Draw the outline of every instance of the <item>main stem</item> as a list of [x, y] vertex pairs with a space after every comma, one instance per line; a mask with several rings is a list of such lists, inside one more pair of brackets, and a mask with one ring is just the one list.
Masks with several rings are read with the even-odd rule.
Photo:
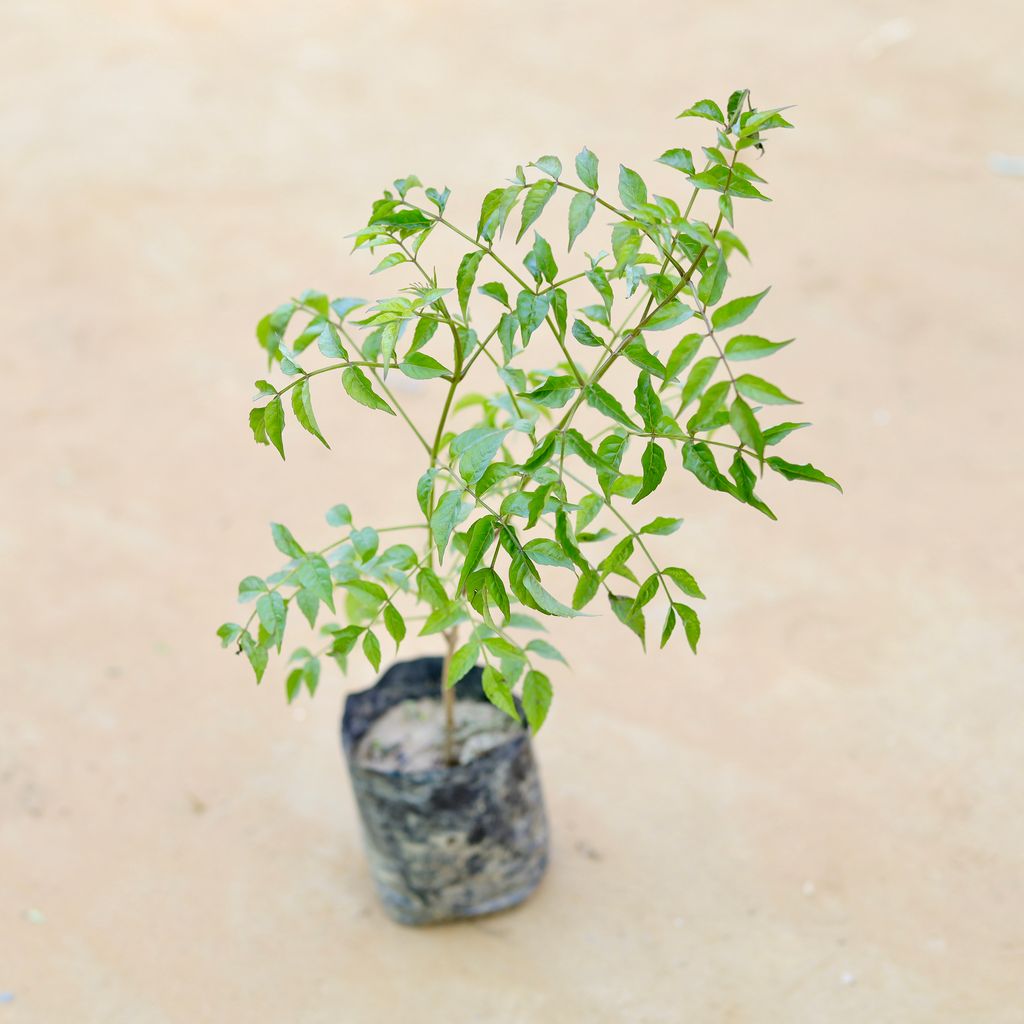
[[448, 685], [449, 668], [451, 659], [457, 644], [457, 630], [454, 628], [445, 632], [446, 647], [441, 676], [442, 702], [444, 713], [444, 729], [443, 756], [445, 765], [451, 767], [458, 763], [455, 748], [455, 739], [454, 735], [455, 725], [454, 717], [455, 707], [455, 688]]

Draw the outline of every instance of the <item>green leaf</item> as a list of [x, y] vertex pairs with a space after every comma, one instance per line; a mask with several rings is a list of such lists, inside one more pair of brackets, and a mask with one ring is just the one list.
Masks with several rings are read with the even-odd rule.
[[516, 331], [519, 326], [518, 315], [511, 313], [503, 313], [499, 321], [497, 333], [502, 346], [503, 360], [506, 364], [512, 359], [515, 353], [514, 339]]
[[718, 356], [708, 356], [695, 363], [691, 369], [681, 393], [681, 409], [685, 409], [693, 399], [701, 395], [717, 368], [719, 360]]
[[371, 580], [365, 579], [349, 579], [338, 585], [366, 600], [365, 603], [368, 607], [372, 606], [375, 611], [387, 601], [387, 593], [381, 585]]
[[750, 407], [741, 397], [737, 396], [732, 403], [730, 410], [730, 422], [737, 435], [744, 444], [755, 452], [759, 458], [763, 457], [765, 443], [760, 427], [754, 414]]
[[572, 601], [572, 608], [579, 610], [586, 606], [596, 595], [600, 587], [600, 578], [596, 572], [584, 571], [579, 577]]
[[568, 663], [564, 656], [550, 643], [542, 639], [536, 639], [528, 642], [526, 646], [527, 651], [540, 657], [561, 662], [568, 665]]
[[685, 595], [703, 600], [705, 596], [694, 578], [687, 570], [676, 567], [670, 567], [662, 570], [662, 575], [669, 579], [679, 587]]
[[676, 326], [693, 316], [694, 312], [692, 308], [677, 300], [671, 300], [657, 307], [643, 323], [643, 330], [665, 330]]
[[256, 606], [257, 614], [261, 625], [272, 638], [279, 638], [284, 628], [286, 609], [281, 593], [274, 591], [262, 595], [257, 599]]
[[688, 175], [693, 174], [695, 170], [691, 153], [689, 150], [680, 148], [666, 150], [656, 161], [674, 168]]
[[449, 660], [447, 677], [445, 683], [447, 688], [453, 687], [476, 666], [480, 651], [479, 642], [474, 635], [467, 643], [456, 650]]
[[767, 458], [766, 463], [774, 470], [789, 480], [802, 480], [826, 484], [833, 487], [842, 492], [842, 488], [838, 482], [810, 464], [794, 464], [775, 456]]
[[286, 698], [289, 705], [301, 691], [303, 673], [304, 671], [303, 667], [297, 667], [288, 674], [286, 681]]
[[396, 650], [406, 635], [406, 625], [403, 617], [391, 603], [387, 603], [383, 610], [383, 618], [386, 629], [396, 644]]
[[598, 565], [598, 569], [604, 578], [616, 571], [626, 564], [634, 552], [634, 539], [632, 535], [628, 535], [619, 541], [612, 550]]
[[585, 146], [575, 158], [575, 165], [577, 174], [581, 182], [589, 189], [595, 192], [598, 188], [598, 158]]
[[495, 529], [495, 517], [491, 515], [485, 515], [474, 522], [467, 532], [467, 546], [456, 592], [462, 592], [467, 577], [476, 569], [493, 540]]
[[555, 444], [558, 439], [558, 434], [553, 431], [547, 435], [537, 445], [527, 460], [523, 463], [522, 468], [524, 473], [532, 474], [547, 461], [554, 449]]
[[249, 418], [249, 426], [252, 431], [254, 439], [258, 444], [267, 445], [270, 443], [267, 437], [265, 425], [265, 409], [261, 407], [250, 409]]
[[477, 229], [477, 237], [483, 237], [489, 241], [493, 239], [496, 228], [496, 214], [505, 189], [498, 187], [488, 192], [483, 199]]
[[447, 607], [450, 602], [443, 584], [435, 572], [428, 567], [424, 567], [417, 575], [417, 592], [420, 599], [428, 604], [435, 610]]
[[320, 663], [318, 658], [312, 657], [307, 660], [302, 670], [302, 681], [305, 685], [310, 696], [314, 696], [319, 683], [320, 671]]
[[257, 325], [256, 332], [258, 342], [267, 352], [270, 362], [277, 355], [285, 333], [296, 307], [290, 302], [281, 305], [271, 313], [263, 317]]
[[642, 527], [638, 532], [642, 534], [658, 535], [660, 536], [669, 535], [675, 532], [683, 525], [684, 521], [682, 518], [678, 518], [659, 516], [654, 519]]
[[660, 379], [664, 378], [666, 371], [665, 367], [656, 356], [649, 352], [642, 336], [638, 335], [628, 342], [622, 350], [627, 359], [635, 365], [647, 371]]
[[430, 499], [435, 479], [439, 471], [435, 466], [427, 469], [417, 481], [416, 490], [416, 495], [419, 506], [424, 516], [429, 516], [429, 511]]
[[595, 382], [587, 385], [584, 392], [587, 404], [607, 417], [635, 430], [637, 425], [630, 419], [617, 399], [600, 385]]
[[510, 620], [511, 612], [509, 598], [503, 582], [496, 572], [488, 569], [488, 577], [487, 586], [492, 598], [506, 620]]
[[603, 348], [607, 347], [605, 342], [592, 331], [588, 324], [581, 320], [577, 319], [573, 322], [572, 335], [579, 343], [588, 347], [599, 347]]
[[429, 615], [419, 633], [420, 636], [432, 635], [449, 630], [464, 621], [467, 616], [463, 608], [456, 603], [436, 610]]
[[569, 238], [568, 248], [570, 252], [575, 241], [588, 225], [596, 207], [596, 201], [593, 195], [585, 193], [576, 193], [570, 203], [568, 216]]
[[496, 707], [507, 714], [518, 722], [520, 720], [511, 689], [501, 674], [494, 667], [486, 666], [482, 674], [482, 685], [485, 696]]
[[626, 223], [616, 223], [612, 231], [612, 248], [616, 263], [616, 270], [620, 271], [635, 263], [640, 251], [641, 239], [639, 230]]
[[451, 376], [451, 371], [431, 356], [421, 352], [414, 352], [406, 357], [399, 365], [399, 370], [406, 376], [412, 379], [421, 380]]
[[418, 352], [429, 342], [438, 329], [439, 322], [433, 318], [421, 316], [416, 326], [413, 336], [413, 340], [406, 358], [413, 353]]
[[645, 621], [642, 609], [636, 608], [632, 599], [627, 597], [609, 594], [609, 602], [614, 613], [618, 619], [640, 638], [642, 646], [646, 650], [645, 629]]
[[284, 416], [282, 403], [280, 397], [276, 397], [263, 408], [264, 417], [263, 422], [266, 436], [278, 451], [284, 460], [283, 439]]
[[351, 525], [352, 521], [351, 513], [349, 507], [344, 504], [337, 504], [327, 511], [325, 518], [328, 524], [337, 527]]
[[370, 527], [366, 527], [353, 531], [350, 538], [353, 547], [363, 562], [369, 561], [376, 553], [379, 545], [379, 537], [376, 530]]
[[692, 651], [696, 654], [701, 631], [699, 617], [693, 609], [684, 604], [673, 602], [672, 606], [683, 624], [686, 637]]
[[386, 378], [394, 355], [403, 321], [397, 319], [386, 322], [380, 330], [379, 339], [380, 357], [383, 364], [382, 377]]
[[269, 659], [267, 650], [254, 642], [248, 633], [243, 632], [240, 639], [242, 648], [246, 655], [254, 672], [257, 684], [261, 683]]
[[738, 499], [760, 511], [774, 522], [777, 518], [773, 511], [755, 495], [755, 487], [757, 478], [754, 472], [747, 463], [740, 451], [736, 451], [730, 466], [729, 471], [736, 485], [735, 494]]
[[667, 612], [660, 641], [660, 648], [664, 648], [668, 642], [674, 630], [676, 619], [674, 609], [670, 606]]
[[502, 303], [506, 307], [511, 308], [507, 291], [504, 285], [499, 282], [490, 282], [479, 287], [478, 291], [483, 294]]
[[358, 298], [338, 298], [331, 301], [330, 308], [334, 311], [340, 322], [343, 323], [349, 313], [354, 310], [366, 305], [365, 300]]
[[468, 304], [479, 266], [485, 254], [484, 250], [478, 249], [466, 254], [462, 259], [456, 275], [457, 293], [462, 314], [464, 321], [467, 317]]
[[537, 733], [546, 719], [552, 699], [552, 687], [549, 679], [545, 674], [535, 670], [530, 670], [526, 675], [523, 686], [522, 704], [528, 724], [533, 734]]
[[648, 443], [642, 456], [643, 480], [641, 488], [633, 499], [631, 504], [636, 504], [655, 490], [660, 484], [666, 472], [666, 461], [663, 449], [652, 439]]
[[379, 640], [373, 632], [369, 629], [363, 634], [362, 647], [365, 656], [375, 672], [379, 671], [381, 660], [381, 648]]
[[517, 295], [516, 312], [520, 327], [524, 347], [534, 332], [544, 321], [551, 300], [549, 294], [537, 294], [524, 290]]
[[724, 290], [728, 277], [728, 271], [727, 262], [718, 249], [713, 249], [707, 253], [708, 266], [702, 274], [698, 289], [698, 299], [708, 307], [712, 306], [719, 301]]
[[719, 470], [713, 454], [708, 446], [703, 442], [685, 444], [683, 448], [683, 466], [690, 472], [706, 487], [712, 490], [721, 491], [732, 493], [733, 488], [730, 482]]
[[771, 355], [792, 343], [792, 339], [777, 343], [772, 342], [764, 338], [752, 335], [738, 335], [729, 340], [725, 347], [725, 354], [730, 360], [737, 361], [755, 359]]
[[801, 404], [800, 402], [784, 394], [778, 387], [759, 377], [749, 374], [744, 374], [736, 378], [735, 385], [737, 390], [743, 395], [757, 402], [765, 404]]
[[531, 392], [520, 393], [519, 397], [524, 397], [536, 403], [549, 408], [562, 408], [575, 394], [579, 389], [578, 385], [574, 378], [566, 375], [555, 375], [546, 379], [540, 387]]
[[347, 353], [342, 345], [338, 332], [332, 323], [325, 319], [318, 329], [315, 339], [319, 350], [324, 357], [347, 359]]
[[523, 576], [523, 585], [526, 591], [533, 599], [536, 609], [550, 615], [569, 618], [576, 617], [575, 610], [561, 603], [544, 589], [536, 577], [528, 573]]
[[737, 325], [745, 321], [756, 309], [770, 289], [766, 289], [755, 295], [737, 298], [715, 309], [712, 315], [712, 326], [717, 332]]
[[557, 542], [549, 538], [537, 538], [528, 542], [524, 548], [532, 561], [541, 564], [564, 568], [571, 568], [574, 564], [571, 558], [565, 553]]
[[648, 195], [646, 185], [638, 173], [620, 164], [619, 173], [618, 189], [620, 200], [627, 209], [633, 209], [647, 203]]
[[323, 443], [325, 447], [330, 448], [330, 446], [321, 433], [315, 418], [311, 400], [309, 382], [307, 377], [301, 381], [292, 391], [292, 400], [293, 412], [301, 426]]
[[665, 378], [666, 382], [674, 378], [684, 369], [688, 366], [699, 350], [703, 340], [703, 335], [694, 333], [686, 336], [675, 346], [666, 363]]
[[288, 528], [281, 524], [272, 522], [271, 527], [272, 538], [277, 549], [282, 553], [292, 558], [302, 558], [306, 553], [296, 540]]
[[244, 578], [238, 585], [238, 600], [241, 602], [249, 601], [268, 590], [267, 586], [263, 579], [253, 575]]
[[299, 608], [301, 612], [308, 622], [311, 628], [315, 627], [317, 617], [320, 605], [320, 599], [317, 593], [308, 588], [304, 587], [297, 592], [294, 596]]
[[638, 611], [647, 606], [657, 593], [660, 585], [658, 572], [655, 572], [650, 575], [639, 588], [633, 600], [633, 610]]
[[778, 443], [790, 434], [797, 430], [805, 428], [811, 425], [809, 422], [795, 423], [797, 422], [784, 422], [765, 429], [763, 430], [763, 436], [767, 447]]
[[552, 285], [558, 276], [558, 268], [550, 245], [545, 238], [535, 231], [534, 236], [534, 243], [530, 252], [523, 263], [540, 284], [541, 278], [545, 280]]
[[453, 531], [469, 514], [471, 507], [463, 501], [461, 491], [447, 491], [440, 499], [430, 519], [430, 525], [437, 549], [439, 560], [443, 560], [446, 547]]
[[562, 171], [562, 165], [560, 160], [556, 156], [547, 155], [539, 158], [532, 165], [555, 180], [559, 179]]
[[315, 552], [308, 555], [299, 570], [299, 579], [303, 586], [314, 592], [333, 612], [333, 590], [334, 586], [330, 566], [321, 554]]
[[530, 186], [523, 203], [521, 225], [516, 239], [518, 243], [530, 227], [541, 215], [546, 205], [558, 187], [554, 181], [543, 179]]
[[476, 484], [483, 475], [503, 443], [509, 430], [482, 426], [473, 428], [457, 436], [451, 443], [451, 451], [454, 456], [459, 457], [459, 472], [468, 484]]
[[731, 174], [726, 166], [715, 166], [708, 170], [691, 176], [689, 180], [696, 188], [707, 189], [744, 198], [750, 198], [768, 202], [768, 198], [747, 180], [734, 173]]
[[725, 118], [719, 106], [713, 101], [709, 99], [704, 99], [695, 103], [677, 116], [677, 118], [696, 117], [707, 119], [725, 125]]
[[335, 655], [347, 655], [353, 650], [364, 630], [362, 626], [350, 625], [343, 628], [331, 630], [332, 644], [330, 654]]
[[635, 401], [634, 406], [648, 431], [655, 431], [663, 413], [661, 402], [651, 384], [649, 372], [641, 372], [638, 376], [637, 382], [634, 392]]
[[368, 408], [383, 411], [395, 416], [394, 411], [388, 403], [374, 392], [369, 380], [360, 368], [351, 365], [343, 371], [342, 378], [343, 386], [350, 397], [360, 404]]

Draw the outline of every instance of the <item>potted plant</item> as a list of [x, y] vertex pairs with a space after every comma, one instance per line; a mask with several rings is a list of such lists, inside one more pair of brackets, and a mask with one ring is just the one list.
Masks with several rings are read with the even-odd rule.
[[[662, 647], [679, 636], [695, 653], [701, 631], [693, 602], [705, 597], [690, 571], [672, 563], [670, 537], [682, 522], [636, 509], [672, 475], [690, 474], [699, 484], [775, 519], [759, 490], [765, 474], [840, 486], [815, 467], [773, 453], [803, 423], [778, 419], [775, 411], [796, 401], [747, 366], [790, 345], [751, 333], [748, 322], [768, 293], [731, 295], [728, 264], [748, 253], [733, 227], [736, 206], [767, 199], [756, 163], [771, 131], [791, 127], [780, 109], [757, 110], [744, 89], [720, 105], [703, 99], [678, 116], [706, 121], [715, 135], [699, 160], [685, 148], [669, 148], [658, 159], [669, 196], [653, 193], [636, 169], [618, 167], [616, 196], [602, 190], [598, 157], [585, 148], [576, 156], [573, 176], [555, 156], [542, 156], [485, 195], [475, 225], [462, 228], [448, 215], [450, 193], [406, 176], [374, 202], [368, 224], [354, 235], [355, 250], [372, 252], [377, 272], [404, 276], [400, 287], [373, 303], [306, 290], [261, 319], [256, 336], [280, 381], [258, 380], [249, 422], [256, 441], [284, 453], [283, 429], [290, 420], [326, 446], [313, 405], [347, 393], [361, 432], [372, 444], [374, 417], [399, 416], [422, 467], [394, 497], [406, 503], [398, 524], [365, 525], [343, 504], [326, 512], [333, 533], [315, 550], [275, 523], [272, 540], [288, 562], [270, 577], [247, 576], [238, 597], [255, 605], [245, 622], [221, 625], [219, 638], [246, 655], [259, 682], [297, 612], [319, 638], [292, 652], [285, 682], [288, 701], [317, 689], [325, 657], [345, 669], [358, 653], [378, 672], [387, 639], [398, 649], [411, 631], [440, 638], [444, 656], [398, 663], [369, 690], [347, 697], [342, 741], [363, 822], [374, 877], [388, 913], [403, 922], [419, 923], [492, 911], [522, 900], [537, 885], [547, 860], [547, 829], [530, 739], [547, 717], [553, 693], [546, 664], [565, 660], [541, 632], [545, 618], [592, 615], [603, 606], [645, 646], [650, 619]], [[437, 413], [432, 424], [415, 422], [391, 386], [399, 375], [437, 390]], [[430, 241], [444, 232], [459, 237], [466, 250], [454, 273], [433, 267]], [[549, 238], [566, 239], [574, 267], [560, 266]], [[540, 234], [542, 218], [557, 219], [556, 233]]]

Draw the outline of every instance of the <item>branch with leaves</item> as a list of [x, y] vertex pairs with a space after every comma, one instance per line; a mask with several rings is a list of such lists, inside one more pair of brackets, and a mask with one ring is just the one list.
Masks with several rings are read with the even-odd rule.
[[[675, 534], [683, 520], [661, 516], [634, 523], [626, 513], [661, 488], [671, 467], [774, 519], [758, 490], [766, 469], [786, 479], [840, 485], [817, 468], [768, 453], [806, 422], [767, 422], [776, 407], [799, 404], [776, 385], [738, 365], [771, 356], [790, 344], [744, 331], [769, 290], [723, 301], [735, 256], [750, 257], [734, 228], [736, 201], [769, 201], [750, 158], [763, 156], [770, 131], [791, 127], [780, 109], [757, 110], [745, 90], [737, 90], [724, 106], [703, 99], [678, 116], [710, 123], [716, 135], [698, 171], [690, 149], [670, 147], [656, 161], [682, 175], [689, 189], [685, 204], [651, 191], [637, 170], [619, 166], [616, 202], [601, 194], [599, 159], [586, 147], [574, 159], [577, 184], [564, 178], [560, 159], [544, 155], [484, 196], [474, 230], [462, 229], [446, 215], [451, 192], [423, 186], [415, 175], [400, 179], [373, 204], [369, 222], [354, 234], [354, 248], [377, 257], [374, 273], [405, 271], [410, 279], [396, 294], [370, 302], [307, 290], [261, 319], [256, 337], [282, 384], [259, 379], [249, 421], [255, 440], [283, 454], [287, 407], [300, 427], [328, 446], [314, 414], [312, 382], [340, 373], [343, 392], [370, 413], [400, 416], [425, 460], [408, 499], [421, 518], [402, 526], [356, 526], [345, 504], [328, 511], [328, 524], [344, 534], [311, 552], [280, 524], [273, 525], [273, 541], [289, 562], [270, 577], [247, 576], [239, 586], [239, 600], [256, 602], [247, 622], [220, 626], [221, 641], [246, 655], [260, 681], [272, 652], [281, 653], [290, 610], [295, 607], [324, 640], [321, 649], [297, 648], [286, 677], [287, 699], [317, 688], [324, 656], [346, 668], [357, 646], [376, 672], [382, 660], [381, 628], [399, 650], [413, 621], [422, 637], [441, 633], [447, 644], [443, 686], [450, 711], [451, 687], [482, 659], [484, 692], [497, 707], [517, 718], [516, 688], [531, 729], [539, 728], [548, 713], [553, 687], [541, 664], [565, 659], [539, 632], [546, 617], [580, 617], [603, 590], [615, 616], [646, 645], [647, 620], [656, 597], [665, 601], [659, 641], [665, 647], [677, 628], [696, 652], [701, 622], [691, 602], [705, 596], [689, 570], [659, 561], [654, 541]], [[589, 252], [568, 272], [560, 270], [552, 246], [537, 228], [566, 196], [567, 254], [584, 239], [597, 239], [596, 212], [609, 215], [609, 250]], [[437, 388], [439, 413], [430, 429], [418, 427], [387, 382], [391, 373]], [[429, 241], [438, 233], [452, 233], [469, 246], [451, 278], [428, 268]], [[702, 196], [713, 201], [713, 220], [697, 216]], [[408, 541], [382, 547], [382, 534], [404, 532]], [[519, 222], [514, 243], [504, 235], [517, 210]], [[328, 363], [310, 366], [314, 351]]]

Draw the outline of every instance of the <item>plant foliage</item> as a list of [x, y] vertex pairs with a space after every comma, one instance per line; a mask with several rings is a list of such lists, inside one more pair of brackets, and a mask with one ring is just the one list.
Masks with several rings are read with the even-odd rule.
[[[641, 506], [671, 475], [688, 474], [698, 484], [775, 519], [760, 492], [763, 474], [840, 486], [814, 466], [787, 461], [770, 451], [807, 423], [778, 420], [776, 407], [799, 403], [749, 366], [790, 344], [751, 333], [750, 321], [770, 293], [731, 294], [730, 263], [748, 252], [734, 230], [735, 207], [767, 199], [764, 179], [750, 166], [764, 151], [769, 132], [790, 126], [781, 109], [758, 110], [740, 89], [724, 105], [702, 99], [679, 115], [709, 122], [715, 138], [699, 158], [685, 148], [669, 148], [656, 161], [680, 173], [681, 199], [654, 193], [637, 170], [623, 166], [610, 174], [586, 147], [574, 159], [575, 178], [555, 156], [541, 156], [484, 196], [475, 225], [463, 229], [446, 217], [450, 190], [425, 187], [415, 175], [400, 179], [373, 204], [367, 225], [354, 234], [354, 249], [373, 254], [375, 273], [404, 274], [404, 286], [372, 302], [306, 290], [263, 317], [255, 333], [279, 384], [259, 379], [249, 422], [255, 440], [285, 456], [285, 429], [293, 424], [327, 446], [313, 404], [349, 396], [362, 431], [372, 430], [375, 415], [400, 416], [422, 455], [422, 474], [409, 482], [409, 507], [419, 509], [418, 522], [386, 527], [358, 523], [344, 504], [326, 513], [333, 537], [318, 548], [303, 546], [284, 525], [273, 525], [273, 542], [288, 561], [276, 574], [242, 580], [238, 599], [255, 605], [244, 624], [225, 623], [218, 636], [247, 656], [259, 682], [297, 611], [320, 636], [320, 645], [292, 652], [286, 695], [316, 691], [324, 656], [345, 668], [357, 651], [377, 671], [387, 637], [398, 649], [409, 634], [463, 636], [450, 661], [450, 684], [482, 659], [485, 691], [496, 706], [516, 716], [515, 687], [534, 730], [547, 716], [553, 687], [545, 670], [565, 659], [539, 634], [544, 618], [591, 614], [600, 601], [643, 644], [681, 642], [696, 651], [701, 624], [693, 603], [705, 596], [691, 573], [656, 556], [654, 539], [674, 534], [682, 520], [642, 514]], [[431, 430], [417, 427], [390, 385], [400, 375], [437, 390], [439, 411]], [[430, 240], [451, 232], [465, 245], [459, 265], [441, 276], [429, 263]], [[575, 267], [559, 266], [550, 237], [577, 251]], [[608, 247], [578, 256], [584, 234]]]

